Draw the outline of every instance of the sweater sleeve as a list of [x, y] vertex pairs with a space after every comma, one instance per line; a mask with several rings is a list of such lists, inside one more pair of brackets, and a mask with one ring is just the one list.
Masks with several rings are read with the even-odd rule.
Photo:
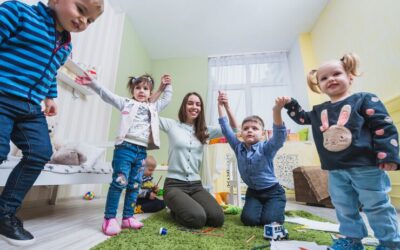
[[168, 118], [160, 117], [159, 121], [159, 126], [161, 130], [168, 133], [168, 132], [173, 125], [174, 123], [175, 125], [176, 121], [172, 119]]
[[237, 145], [241, 143], [237, 138], [235, 133], [234, 133], [232, 129], [228, 123], [228, 120], [226, 116], [224, 116], [219, 118], [219, 123], [221, 127], [222, 133], [227, 139], [227, 140], [229, 144], [233, 150], [235, 149]]
[[283, 147], [284, 143], [286, 140], [287, 135], [287, 131], [285, 125], [277, 125], [273, 124], [273, 134], [272, 138], [264, 143], [264, 153], [270, 157], [274, 157], [276, 153], [279, 149]]
[[375, 151], [377, 159], [377, 164], [386, 163], [397, 163], [398, 167], [400, 164], [399, 154], [398, 137], [398, 132], [395, 126], [384, 105], [377, 96], [372, 94], [368, 94], [364, 97], [361, 109], [361, 115], [365, 118], [367, 126], [370, 128]]
[[172, 86], [170, 85], [168, 85], [165, 89], [162, 96], [156, 103], [156, 108], [158, 112], [159, 112], [165, 108], [170, 102], [172, 98]]
[[92, 90], [100, 96], [102, 100], [112, 105], [119, 110], [122, 111], [124, 107], [125, 101], [126, 103], [127, 98], [122, 97], [115, 94], [110, 91], [106, 88], [98, 84], [97, 80], [93, 80], [91, 84], [88, 85]]
[[6, 1], [0, 5], [0, 46], [5, 41], [11, 37], [18, 29], [20, 24], [20, 17], [21, 11], [19, 8], [19, 3], [16, 1]]
[[288, 103], [283, 107], [286, 109], [289, 116], [293, 121], [301, 125], [310, 125], [311, 123], [310, 117], [310, 113], [303, 110], [303, 109], [299, 104], [294, 98], [292, 98], [290, 103]]

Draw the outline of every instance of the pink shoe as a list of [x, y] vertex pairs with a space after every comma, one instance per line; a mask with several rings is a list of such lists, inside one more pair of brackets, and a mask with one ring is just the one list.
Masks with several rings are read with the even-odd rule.
[[102, 226], [102, 230], [105, 235], [109, 236], [113, 236], [118, 234], [121, 232], [121, 228], [116, 219], [117, 218], [112, 218], [108, 219], [104, 218], [103, 224]]
[[122, 228], [137, 229], [143, 228], [144, 224], [138, 220], [134, 217], [130, 217], [122, 220]]

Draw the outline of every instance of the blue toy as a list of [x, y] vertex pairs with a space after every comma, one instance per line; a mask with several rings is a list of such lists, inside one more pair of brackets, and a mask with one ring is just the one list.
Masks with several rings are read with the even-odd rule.
[[264, 238], [270, 240], [277, 240], [286, 239], [286, 241], [289, 237], [289, 234], [287, 230], [284, 226], [278, 223], [274, 222], [275, 223], [264, 225]]

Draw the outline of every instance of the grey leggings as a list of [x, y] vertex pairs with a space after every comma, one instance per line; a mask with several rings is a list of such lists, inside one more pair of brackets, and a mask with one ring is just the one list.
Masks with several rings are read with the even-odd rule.
[[224, 222], [224, 214], [222, 209], [213, 197], [202, 186], [201, 181], [188, 182], [175, 179], [167, 178], [164, 184], [164, 200], [169, 209], [171, 209], [171, 214], [174, 220], [175, 220], [180, 224], [186, 227], [195, 228], [200, 228], [205, 226], [216, 227], [221, 227]]

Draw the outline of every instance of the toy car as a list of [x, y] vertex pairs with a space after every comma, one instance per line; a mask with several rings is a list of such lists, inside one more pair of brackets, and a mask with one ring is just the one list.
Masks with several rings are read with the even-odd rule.
[[288, 239], [289, 238], [289, 234], [287, 230], [284, 226], [275, 222], [273, 223], [264, 225], [264, 237], [265, 239], [274, 240]]

